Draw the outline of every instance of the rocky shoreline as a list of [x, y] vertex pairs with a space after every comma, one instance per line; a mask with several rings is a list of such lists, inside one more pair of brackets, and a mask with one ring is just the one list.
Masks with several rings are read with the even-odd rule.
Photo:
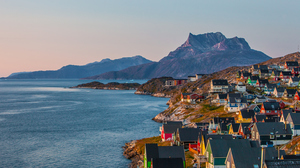
[[93, 82], [82, 84], [72, 87], [70, 88], [86, 88], [93, 89], [110, 90], [137, 90], [140, 85], [141, 84], [135, 83], [124, 83], [112, 82], [105, 84], [104, 84], [100, 82], [95, 81]]
[[171, 95], [170, 95], [163, 93], [152, 93], [148, 92], [136, 91], [135, 94], [142, 95], [150, 95], [154, 97], [170, 98], [171, 98]]
[[135, 140], [133, 140], [127, 143], [124, 144], [126, 145], [122, 147], [124, 151], [123, 154], [126, 159], [130, 159], [132, 161], [129, 165], [128, 164], [129, 168], [137, 168], [138, 165], [140, 167], [138, 168], [142, 168], [143, 166], [143, 155], [141, 155], [137, 153], [136, 144], [137, 141]]

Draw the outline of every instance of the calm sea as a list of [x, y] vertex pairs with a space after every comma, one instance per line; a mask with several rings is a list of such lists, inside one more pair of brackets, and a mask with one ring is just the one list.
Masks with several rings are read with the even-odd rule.
[[[125, 159], [122, 154], [123, 151], [121, 147], [127, 142], [131, 140], [154, 136], [158, 136], [160, 124], [151, 120], [155, 115], [167, 108], [166, 103], [169, 100], [165, 98], [157, 98], [149, 96], [135, 95], [133, 91], [103, 90], [81, 89], [69, 89], [68, 87], [75, 86], [79, 84], [90, 82], [85, 80], [0, 80], [0, 167], [106, 167], [110, 167], [123, 168], [128, 167], [129, 160]], [[132, 81], [135, 82], [143, 83], [147, 81]], [[112, 81], [102, 81], [100, 82], [107, 83]], [[120, 82], [133, 82], [131, 81], [117, 81]]]

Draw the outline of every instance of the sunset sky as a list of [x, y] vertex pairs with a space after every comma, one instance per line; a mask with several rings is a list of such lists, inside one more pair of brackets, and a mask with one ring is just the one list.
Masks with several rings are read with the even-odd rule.
[[277, 57], [298, 51], [298, 45], [300, 45], [300, 0], [281, 1], [271, 0], [255, 0], [251, 1], [231, 0], [132, 0], [12, 0], [0, 0], [0, 77], [4, 77], [14, 72], [44, 70], [54, 70], [69, 64], [82, 65], [107, 58], [113, 59], [138, 55], [154, 61], [158, 61], [183, 43], [187, 38], [189, 33], [200, 34], [211, 32], [221, 32], [228, 38], [236, 36], [244, 38], [253, 49], [261, 51], [272, 57]]

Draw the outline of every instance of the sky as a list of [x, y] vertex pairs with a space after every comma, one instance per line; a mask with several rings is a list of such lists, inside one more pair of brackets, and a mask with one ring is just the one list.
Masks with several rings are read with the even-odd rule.
[[45, 70], [55, 70], [69, 64], [82, 65], [107, 58], [114, 59], [139, 55], [154, 61], [158, 61], [185, 42], [188, 37], [189, 33], [200, 34], [211, 32], [221, 32], [228, 38], [237, 36], [246, 39], [252, 49], [259, 50], [272, 57], [277, 57], [298, 51], [300, 43], [300, 0], [277, 0], [254, 0], [250, 1], [232, 0], [135, 0], [0, 0], [0, 77], [5, 77], [14, 72]]

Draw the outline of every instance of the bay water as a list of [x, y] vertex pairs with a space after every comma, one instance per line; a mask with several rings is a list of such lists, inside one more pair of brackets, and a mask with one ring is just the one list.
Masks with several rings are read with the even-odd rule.
[[[159, 98], [142, 95], [135, 95], [133, 90], [106, 90], [84, 89], [74, 89], [68, 88], [79, 84], [91, 82], [86, 80], [77, 80], [0, 80], [0, 167], [105, 167], [127, 168], [130, 161], [124, 158], [122, 146], [131, 140], [155, 136], [159, 136], [159, 128], [160, 124], [150, 120], [160, 112], [166, 109], [167, 98]], [[134, 82], [143, 83], [147, 81], [141, 80], [139, 81], [116, 81], [121, 83], [126, 82]], [[112, 81], [105, 80], [100, 82], [107, 83]]]

